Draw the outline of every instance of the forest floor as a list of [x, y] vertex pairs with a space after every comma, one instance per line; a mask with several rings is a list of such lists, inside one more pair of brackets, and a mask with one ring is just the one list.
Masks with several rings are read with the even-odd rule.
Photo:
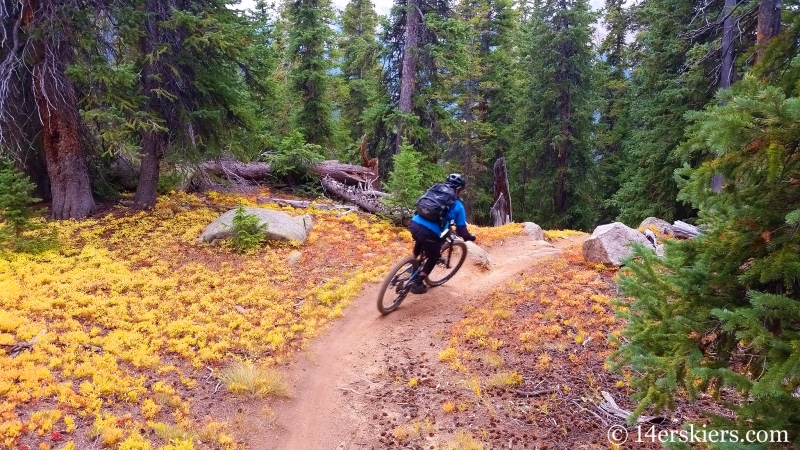
[[[607, 365], [626, 322], [615, 315], [617, 269], [584, 262], [580, 249], [587, 234], [555, 230], [545, 232], [546, 242], [521, 234], [521, 224], [471, 229], [492, 261], [488, 270], [468, 260], [451, 281], [422, 295], [410, 295], [397, 311], [382, 317], [375, 304], [380, 280], [391, 265], [412, 248], [407, 230], [366, 214], [345, 214], [315, 208], [299, 211], [313, 216], [314, 226], [305, 245], [269, 245], [249, 255], [236, 252], [228, 245], [198, 244], [197, 235], [221, 213], [240, 204], [255, 205], [257, 195], [272, 196], [273, 192], [212, 192], [202, 195], [174, 193], [161, 199], [152, 213], [134, 213], [116, 205], [88, 220], [57, 223], [61, 246], [44, 257], [17, 255], [0, 263], [0, 351], [28, 342], [22, 353], [0, 352], [0, 449], [194, 449], [313, 450], [380, 449], [621, 448], [608, 441], [609, 429], [622, 427], [611, 437], [629, 437], [623, 448], [661, 448], [646, 432], [674, 431], [712, 406], [705, 398], [693, 404], [680, 400], [657, 429], [630, 427], [597, 409], [604, 396], [611, 396], [622, 409], [633, 410], [630, 369], [612, 372]], [[270, 375], [251, 378], [257, 384], [283, 374], [290, 393], [287, 398], [247, 394], [224, 375], [240, 368], [270, 368]], [[263, 205], [297, 215], [291, 207]]]
[[[608, 428], [623, 421], [605, 416], [597, 408], [603, 390], [611, 393], [621, 407], [633, 410], [627, 376], [608, 372], [603, 361], [612, 351], [606, 336], [619, 331], [623, 324], [613, 313], [608, 301], [616, 296], [615, 271], [591, 268], [581, 261], [580, 246], [587, 234], [550, 243], [516, 235], [486, 247], [493, 264], [489, 271], [467, 261], [461, 271], [447, 283], [422, 295], [412, 295], [394, 312], [383, 317], [375, 306], [379, 285], [368, 285], [344, 312], [344, 316], [297, 357], [287, 372], [293, 396], [271, 401], [266, 408], [262, 401], [251, 401], [229, 410], [229, 422], [236, 425], [236, 434], [252, 449], [390, 449], [609, 448]], [[625, 448], [660, 448], [657, 444], [636, 441], [635, 427]]]

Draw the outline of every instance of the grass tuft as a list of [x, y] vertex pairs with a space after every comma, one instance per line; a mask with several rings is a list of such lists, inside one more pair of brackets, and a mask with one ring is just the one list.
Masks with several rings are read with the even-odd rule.
[[473, 438], [469, 433], [463, 432], [457, 433], [455, 441], [448, 442], [444, 448], [448, 450], [483, 450], [484, 448], [483, 444], [479, 441]]
[[237, 395], [244, 395], [250, 397], [262, 398], [270, 395], [274, 396], [289, 397], [289, 390], [282, 373], [275, 369], [256, 365], [249, 361], [236, 363], [223, 370], [219, 377], [222, 382], [225, 383], [231, 393]]

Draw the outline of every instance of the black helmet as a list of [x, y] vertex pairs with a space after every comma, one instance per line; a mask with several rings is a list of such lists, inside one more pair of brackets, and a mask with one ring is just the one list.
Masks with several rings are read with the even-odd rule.
[[444, 183], [457, 190], [464, 189], [466, 185], [466, 181], [464, 177], [460, 174], [456, 173], [449, 174], [445, 182]]

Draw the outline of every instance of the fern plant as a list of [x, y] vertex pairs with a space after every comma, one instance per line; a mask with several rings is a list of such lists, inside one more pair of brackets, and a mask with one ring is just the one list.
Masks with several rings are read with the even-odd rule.
[[242, 204], [239, 204], [232, 220], [232, 227], [233, 235], [232, 242], [235, 249], [242, 253], [249, 253], [254, 251], [263, 245], [266, 240], [266, 232], [268, 224], [262, 223], [257, 216], [248, 213]]

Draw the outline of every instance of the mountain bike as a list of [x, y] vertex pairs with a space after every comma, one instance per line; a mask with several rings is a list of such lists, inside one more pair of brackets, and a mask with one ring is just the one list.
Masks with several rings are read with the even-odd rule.
[[[427, 258], [423, 251], [419, 256], [408, 256], [401, 260], [391, 269], [381, 285], [377, 301], [378, 310], [384, 315], [396, 310], [411, 290], [411, 284], [416, 281]], [[442, 247], [441, 257], [431, 272], [423, 281], [430, 287], [440, 286], [453, 277], [463, 264], [467, 254], [467, 245], [461, 240], [456, 238], [451, 226], [444, 236], [445, 240]]]

